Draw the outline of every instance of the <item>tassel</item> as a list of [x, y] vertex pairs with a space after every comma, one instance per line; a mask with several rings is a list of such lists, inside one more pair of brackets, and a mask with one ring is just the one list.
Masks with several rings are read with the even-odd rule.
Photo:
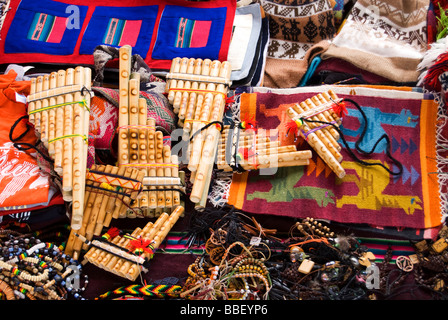
[[135, 238], [129, 242], [130, 246], [134, 249], [132, 249], [134, 253], [138, 254], [142, 254], [144, 252], [150, 253], [151, 257], [154, 253], [152, 245], [152, 240], [149, 239]]
[[249, 129], [251, 129], [255, 131], [257, 130], [257, 127], [256, 122], [253, 116], [248, 119], [241, 119], [240, 124], [239, 122], [239, 127], [244, 130]]
[[119, 229], [116, 227], [112, 227], [104, 234], [101, 236], [107, 240], [113, 239], [115, 237], [120, 234], [120, 229]]
[[286, 128], [287, 136], [290, 133], [295, 134], [293, 135], [297, 136], [299, 128], [299, 127], [296, 121], [292, 120], [290, 121], [289, 121], [285, 124]]
[[348, 112], [347, 111], [345, 102], [338, 102], [340, 103], [335, 103], [332, 108], [333, 111], [341, 118], [346, 115], [347, 115]]

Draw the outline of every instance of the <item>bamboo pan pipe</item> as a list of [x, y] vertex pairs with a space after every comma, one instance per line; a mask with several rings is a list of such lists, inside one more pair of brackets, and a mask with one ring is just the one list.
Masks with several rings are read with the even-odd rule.
[[[213, 169], [214, 162], [218, 143], [221, 134], [219, 129], [215, 126], [210, 126], [206, 131], [205, 141], [202, 148], [202, 151], [190, 197], [190, 200], [195, 203], [199, 203], [208, 193], [204, 190], [209, 190], [210, 180], [210, 173]], [[227, 87], [220, 82], [215, 89], [218, 93], [213, 96], [211, 115], [208, 122], [216, 122], [214, 121], [222, 122], [226, 101]], [[230, 63], [225, 60], [222, 64], [218, 75], [222, 79], [230, 79], [231, 69]], [[204, 199], [201, 204], [204, 205]]]
[[82, 249], [87, 250], [87, 245], [75, 235], [77, 234], [82, 236], [90, 242], [94, 236], [100, 236], [103, 227], [108, 227], [112, 218], [118, 218], [122, 216], [126, 213], [127, 207], [131, 202], [136, 200], [139, 192], [141, 192], [144, 175], [142, 171], [135, 168], [131, 168], [108, 165], [92, 165], [86, 175], [86, 185], [84, 211], [82, 223], [81, 227], [77, 230], [72, 230], [69, 237], [65, 252], [79, 258]]
[[[143, 243], [151, 243], [153, 252], [157, 249], [166, 237], [184, 211], [184, 206], [179, 206], [170, 214], [163, 212], [155, 222], [149, 222], [142, 228], [138, 227], [131, 233], [129, 237], [117, 235], [110, 240], [111, 245], [95, 243], [96, 246], [91, 247], [84, 256], [87, 261], [104, 270], [115, 274], [128, 280], [135, 281], [143, 269], [143, 262], [152, 258], [147, 251], [137, 252], [134, 254], [131, 253], [137, 249], [133, 245], [132, 239], [146, 241]], [[78, 235], [83, 242], [90, 243], [87, 239]]]
[[83, 213], [84, 195], [85, 173], [87, 162], [87, 144], [89, 125], [89, 118], [91, 75], [91, 69], [83, 67], [65, 69], [32, 79], [30, 94], [27, 98], [30, 119], [35, 123], [36, 134], [40, 136], [50, 156], [54, 161], [54, 170], [62, 179], [62, 193], [64, 201], [72, 202], [71, 223], [71, 228], [77, 230], [81, 227]]
[[[296, 150], [295, 145], [280, 146], [278, 141], [271, 142], [269, 137], [267, 137], [265, 132], [259, 134], [252, 133], [246, 134], [243, 132], [238, 137], [238, 134], [231, 134], [227, 128], [222, 134], [222, 138], [218, 147], [217, 168], [226, 171], [233, 171], [232, 165], [237, 165], [233, 161], [235, 156], [238, 156], [238, 165], [245, 170], [251, 170], [289, 166], [297, 166], [309, 164], [309, 160], [312, 156], [311, 150]], [[228, 148], [228, 143], [227, 139], [231, 139], [237, 149]], [[244, 152], [251, 152], [248, 156], [244, 158]], [[234, 138], [239, 140], [234, 142]]]
[[[163, 147], [163, 135], [161, 131], [156, 130], [156, 123], [155, 119], [148, 118], [146, 99], [140, 97], [140, 80], [139, 73], [131, 72], [129, 61], [132, 54], [132, 49], [125, 46], [120, 48], [120, 98], [119, 137], [119, 159], [118, 166], [125, 166], [131, 168], [137, 168], [143, 172], [146, 177], [162, 177], [167, 175], [171, 176], [172, 168], [169, 156], [172, 150]], [[172, 193], [165, 193], [162, 186], [145, 186], [144, 192], [139, 193], [138, 198], [127, 211], [126, 215], [121, 217], [127, 217], [131, 218], [149, 216], [157, 216], [162, 210], [171, 209], [173, 200]], [[171, 68], [173, 72], [182, 72], [191, 71], [194, 60], [188, 59], [175, 59]], [[180, 91], [172, 94], [169, 99], [176, 102], [177, 110], [182, 102], [184, 94]], [[175, 87], [184, 85], [184, 81], [171, 80], [167, 82], [167, 86]], [[112, 217], [117, 217], [117, 207]]]
[[[341, 165], [342, 157], [339, 152], [335, 153], [334, 145], [322, 134], [322, 129], [313, 131], [306, 121], [299, 122], [299, 121], [304, 113], [306, 116], [306, 102], [302, 102], [287, 109], [287, 115], [298, 124], [300, 133], [321, 158], [332, 170], [339, 178], [343, 178], [345, 175], [345, 170]], [[339, 119], [335, 119], [335, 115], [331, 112], [331, 99], [325, 101], [329, 106], [327, 114], [321, 113], [325, 122], [340, 121]], [[308, 107], [312, 107], [316, 108], [320, 105], [323, 105], [322, 100], [313, 99], [314, 97], [308, 100]], [[337, 96], [331, 91], [333, 101], [338, 101]], [[330, 96], [330, 93], [326, 92], [325, 96]], [[323, 93], [320, 99], [325, 99]], [[309, 102], [314, 100], [313, 105]]]
[[183, 140], [192, 139], [188, 147], [188, 168], [192, 173], [194, 177], [193, 189], [194, 193], [190, 199], [196, 203], [203, 199], [210, 182], [210, 173], [212, 169], [218, 143], [219, 131], [214, 125], [202, 131], [201, 129], [211, 122], [222, 122], [231, 71], [230, 63], [226, 61], [222, 62], [208, 59], [198, 59], [194, 60], [183, 58], [187, 63], [187, 71], [183, 72], [181, 63], [182, 59], [173, 59], [171, 69], [166, 79], [176, 80], [176, 86], [167, 85], [168, 96], [175, 96], [183, 92], [181, 107], [173, 106], [174, 110], [179, 110], [178, 115], [184, 130], [184, 136]]

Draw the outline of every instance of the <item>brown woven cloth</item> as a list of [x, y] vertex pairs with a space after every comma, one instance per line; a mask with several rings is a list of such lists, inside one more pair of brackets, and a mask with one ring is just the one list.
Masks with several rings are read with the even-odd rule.
[[419, 74], [417, 67], [427, 48], [427, 16], [429, 5], [429, 0], [411, 0], [407, 1], [385, 0], [358, 0], [350, 12], [343, 26], [328, 49], [322, 55], [322, 59], [338, 58], [346, 61], [357, 67], [396, 82], [416, 82]]
[[334, 24], [334, 13], [329, 0], [306, 1], [296, 0], [278, 0], [274, 1], [266, 0], [258, 0], [269, 19], [269, 29], [270, 35], [263, 86], [277, 88], [287, 88], [296, 87], [306, 72], [309, 64], [314, 57], [327, 49], [330, 43], [326, 40], [331, 40], [336, 32]]

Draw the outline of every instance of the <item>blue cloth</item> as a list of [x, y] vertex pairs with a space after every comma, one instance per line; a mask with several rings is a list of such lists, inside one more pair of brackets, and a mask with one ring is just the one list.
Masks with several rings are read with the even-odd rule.
[[142, 22], [137, 41], [133, 49], [133, 53], [139, 54], [142, 58], [146, 58], [151, 42], [158, 11], [158, 5], [154, 5], [152, 6], [126, 7], [97, 7], [94, 12], [83, 37], [80, 49], [80, 54], [92, 54], [96, 46], [104, 44], [104, 37], [110, 18], [114, 18], [126, 20], [141, 20]]
[[[45, 0], [33, 1], [35, 0], [22, 0], [16, 12], [13, 20], [6, 36], [4, 49], [5, 53], [41, 53], [57, 55], [66, 55], [73, 54], [87, 11], [87, 6], [71, 6], [66, 4], [53, 1]], [[71, 27], [66, 28], [60, 43], [51, 43], [43, 41], [39, 41], [28, 39], [28, 33], [36, 13], [43, 13], [55, 16], [69, 18], [68, 23], [72, 22], [74, 26], [79, 26], [79, 28]], [[75, 24], [71, 19], [79, 19]]]
[[[216, 60], [219, 58], [226, 19], [227, 7], [211, 8], [197, 8], [172, 5], [167, 5], [164, 10], [161, 16], [157, 33], [157, 38], [151, 55], [152, 59], [171, 60], [177, 57], [184, 57]], [[208, 39], [206, 47], [195, 48], [185, 48], [175, 47], [177, 32], [177, 26], [180, 18], [185, 18], [193, 20], [204, 20], [211, 21], [211, 25]]]

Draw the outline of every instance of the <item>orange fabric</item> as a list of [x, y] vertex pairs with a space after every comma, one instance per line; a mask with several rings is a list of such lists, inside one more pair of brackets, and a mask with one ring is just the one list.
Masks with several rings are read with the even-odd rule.
[[435, 148], [437, 136], [436, 130], [437, 130], [433, 120], [437, 119], [438, 107], [437, 103], [433, 100], [423, 100], [422, 105], [420, 119], [426, 119], [426, 121], [421, 121], [420, 128], [421, 126], [420, 155], [421, 163], [424, 211], [432, 214], [425, 214], [425, 224], [426, 228], [434, 227], [440, 225], [441, 219], [439, 184], [437, 174], [433, 174], [438, 171], [436, 159], [436, 148]]
[[[50, 188], [50, 180], [49, 176], [43, 173], [37, 163], [36, 159], [32, 154], [32, 150], [27, 152], [18, 150], [9, 139], [9, 135], [12, 125], [21, 117], [27, 115], [27, 106], [25, 103], [16, 101], [17, 94], [22, 95], [26, 97], [29, 93], [30, 87], [30, 81], [15, 81], [16, 74], [12, 69], [8, 74], [0, 76], [0, 189], [0, 215], [4, 212], [11, 210], [29, 208], [48, 204], [51, 199]], [[36, 141], [36, 137], [32, 126], [20, 141], [34, 144]], [[14, 137], [17, 137], [28, 129], [26, 117], [16, 127], [14, 131]]]

